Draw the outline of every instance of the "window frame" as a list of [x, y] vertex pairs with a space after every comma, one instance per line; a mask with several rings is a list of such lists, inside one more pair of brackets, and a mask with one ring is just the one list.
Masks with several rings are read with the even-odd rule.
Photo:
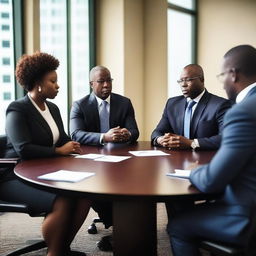
[[[198, 60], [198, 28], [198, 0], [194, 0], [194, 4], [193, 9], [190, 9], [179, 6], [168, 2], [168, 10], [172, 10], [177, 11], [181, 13], [190, 15], [192, 19], [192, 29], [191, 33], [192, 35], [191, 42], [192, 40], [191, 50], [192, 54], [191, 55], [191, 63], [195, 63], [196, 64]], [[169, 90], [169, 83], [168, 85], [168, 92]], [[169, 29], [168, 32], [169, 34]]]

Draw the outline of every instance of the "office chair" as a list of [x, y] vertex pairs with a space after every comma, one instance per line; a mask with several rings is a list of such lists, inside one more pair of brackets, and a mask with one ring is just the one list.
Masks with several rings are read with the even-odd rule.
[[[245, 247], [240, 247], [224, 243], [212, 241], [208, 241], [206, 240], [201, 242], [200, 247], [210, 253], [211, 256], [256, 256], [256, 248], [255, 244], [256, 238], [256, 218], [253, 218], [251, 222], [252, 227], [250, 236], [249, 237], [248, 245]], [[251, 215], [255, 217], [255, 214]], [[254, 208], [254, 213], [256, 212]]]
[[[23, 204], [18, 204], [4, 201], [0, 200], [0, 212], [13, 212], [24, 213], [28, 214], [32, 217], [41, 217], [45, 215], [44, 213], [32, 213], [27, 205]], [[17, 158], [4, 158], [4, 153], [6, 146], [7, 141], [7, 137], [4, 135], [0, 135], [0, 169], [3, 168], [10, 167], [14, 167], [18, 160]], [[35, 251], [46, 247], [46, 244], [44, 240], [36, 240], [34, 243], [6, 254], [3, 255], [8, 256], [17, 256], [22, 255], [26, 253]]]

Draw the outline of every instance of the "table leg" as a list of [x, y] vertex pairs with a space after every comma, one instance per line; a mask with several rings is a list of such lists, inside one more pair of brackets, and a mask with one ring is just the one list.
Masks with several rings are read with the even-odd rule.
[[118, 201], [113, 202], [113, 221], [114, 225], [113, 228], [114, 250], [114, 256], [140, 256], [144, 255], [151, 256], [157, 256], [157, 240], [156, 217], [156, 202], [142, 201], [134, 199], [136, 200]]

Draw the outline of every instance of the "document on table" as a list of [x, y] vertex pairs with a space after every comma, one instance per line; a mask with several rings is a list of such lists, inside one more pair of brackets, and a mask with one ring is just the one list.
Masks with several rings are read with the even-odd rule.
[[74, 157], [77, 158], [90, 159], [96, 161], [113, 162], [119, 162], [125, 160], [132, 157], [128, 156], [116, 156], [112, 155], [96, 154], [92, 154], [92, 153], [90, 154], [81, 155]]
[[39, 179], [55, 181], [70, 182], [77, 182], [89, 177], [90, 177], [96, 174], [92, 172], [81, 172], [66, 170], [61, 170], [54, 172], [39, 176], [38, 177]]
[[131, 158], [130, 156], [121, 156], [107, 155], [103, 155], [102, 157], [94, 159], [94, 161], [112, 162], [118, 162]]
[[99, 154], [89, 153], [90, 154], [78, 155], [74, 157], [76, 158], [91, 159], [92, 160], [105, 156], [103, 154]]
[[141, 151], [129, 151], [129, 153], [135, 156], [143, 157], [148, 156], [162, 156], [171, 155], [160, 150], [143, 150]]
[[185, 170], [179, 169], [175, 169], [173, 173], [168, 173], [165, 175], [170, 176], [180, 178], [188, 179], [190, 175], [191, 171], [192, 170]]

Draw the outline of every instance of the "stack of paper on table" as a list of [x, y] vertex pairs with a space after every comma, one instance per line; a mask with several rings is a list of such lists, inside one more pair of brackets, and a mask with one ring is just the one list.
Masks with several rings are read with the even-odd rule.
[[61, 170], [54, 172], [39, 176], [37, 177], [40, 179], [55, 181], [73, 182], [77, 182], [89, 177], [90, 177], [96, 174], [92, 172], [81, 172], [65, 170]]

